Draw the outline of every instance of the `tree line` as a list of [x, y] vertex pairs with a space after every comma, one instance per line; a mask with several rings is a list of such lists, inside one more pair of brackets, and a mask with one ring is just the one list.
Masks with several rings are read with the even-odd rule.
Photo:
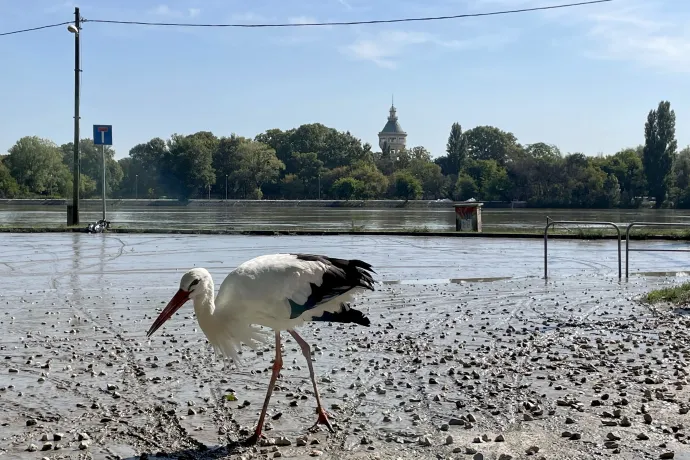
[[[192, 198], [273, 199], [430, 199], [522, 201], [533, 207], [567, 207], [590, 208], [638, 207], [646, 197], [654, 198], [657, 207], [690, 208], [690, 147], [677, 152], [675, 133], [675, 114], [668, 101], [661, 101], [657, 108], [649, 111], [644, 127], [644, 144], [623, 149], [611, 155], [586, 156], [581, 153], [564, 154], [554, 145], [541, 142], [522, 145], [513, 134], [492, 126], [480, 126], [464, 131], [458, 122], [450, 128], [445, 154], [434, 159], [429, 151], [421, 146], [394, 152], [386, 146], [379, 152], [351, 134], [315, 123], [288, 130], [270, 129], [251, 138], [234, 135], [220, 138], [207, 130], [187, 135], [174, 134], [167, 140], [156, 138], [132, 148], [127, 157], [115, 161], [113, 148], [105, 147], [107, 196], [119, 198], [173, 198], [184, 200]], [[59, 145], [33, 135], [19, 139], [0, 160], [0, 197], [71, 197], [72, 188], [73, 143]], [[101, 149], [88, 138], [80, 141], [80, 193], [83, 198], [101, 196]]]

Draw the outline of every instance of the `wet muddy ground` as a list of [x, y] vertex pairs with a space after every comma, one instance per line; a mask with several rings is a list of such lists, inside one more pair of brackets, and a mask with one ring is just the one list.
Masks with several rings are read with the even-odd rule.
[[[478, 459], [690, 458], [686, 437], [690, 428], [690, 394], [687, 377], [689, 319], [682, 312], [644, 307], [634, 300], [641, 293], [664, 284], [681, 282], [690, 264], [685, 253], [635, 253], [631, 280], [619, 282], [614, 242], [555, 241], [550, 245], [549, 282], [543, 281], [543, 247], [539, 241], [380, 237], [290, 237], [103, 235], [61, 234], [53, 235], [0, 235], [0, 458], [34, 459], [239, 458], [445, 458]], [[274, 349], [244, 350], [241, 367], [215, 359], [195, 321], [191, 305], [183, 309], [149, 341], [144, 332], [176, 289], [182, 272], [193, 266], [206, 266], [218, 284], [235, 265], [255, 255], [281, 251], [303, 251], [362, 258], [373, 264], [383, 284], [357, 303], [373, 320], [370, 328], [323, 324], [305, 326], [300, 332], [314, 347], [314, 361], [322, 395], [337, 432], [306, 433], [316, 419], [307, 366], [295, 342], [284, 333], [284, 368], [269, 409], [268, 444], [246, 449], [233, 445], [254, 427], [269, 378]], [[647, 247], [682, 247], [682, 243], [645, 243]]]

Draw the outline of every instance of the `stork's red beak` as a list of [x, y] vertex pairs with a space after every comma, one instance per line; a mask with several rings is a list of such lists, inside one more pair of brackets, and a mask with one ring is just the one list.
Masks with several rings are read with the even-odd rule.
[[149, 337], [157, 330], [179, 309], [189, 300], [189, 291], [179, 289], [154, 322], [147, 333], [147, 337]]

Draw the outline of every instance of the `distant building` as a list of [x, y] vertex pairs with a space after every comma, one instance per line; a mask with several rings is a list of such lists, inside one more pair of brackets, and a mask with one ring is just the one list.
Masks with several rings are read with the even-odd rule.
[[381, 132], [378, 133], [379, 141], [379, 145], [383, 152], [387, 147], [392, 152], [396, 152], [406, 148], [406, 141], [407, 133], [403, 130], [399, 124], [395, 106], [392, 103], [389, 113], [388, 120]]

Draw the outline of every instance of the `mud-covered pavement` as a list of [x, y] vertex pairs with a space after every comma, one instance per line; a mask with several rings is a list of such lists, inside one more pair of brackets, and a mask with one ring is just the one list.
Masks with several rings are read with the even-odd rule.
[[[658, 272], [690, 269], [684, 253], [635, 253], [632, 279], [620, 283], [614, 274], [616, 262], [613, 242], [551, 242], [550, 281], [541, 280], [543, 257], [540, 241], [378, 237], [193, 237], [60, 234], [56, 235], [0, 235], [0, 458], [36, 459], [167, 458], [464, 458], [471, 459], [690, 458], [685, 436], [690, 433], [690, 395], [687, 378], [689, 320], [681, 312], [649, 310], [633, 301], [640, 292], [684, 278]], [[311, 343], [322, 396], [336, 427], [336, 434], [306, 432], [316, 419], [307, 367], [297, 345], [284, 333], [284, 367], [271, 403], [266, 434], [276, 444], [244, 449], [233, 444], [255, 426], [269, 377], [274, 350], [245, 351], [241, 368], [214, 359], [189, 307], [184, 308], [149, 341], [144, 332], [176, 289], [182, 272], [194, 265], [208, 267], [218, 284], [235, 265], [255, 255], [281, 251], [307, 251], [362, 258], [373, 264], [384, 284], [358, 303], [373, 320], [370, 328], [310, 324], [301, 333]]]

